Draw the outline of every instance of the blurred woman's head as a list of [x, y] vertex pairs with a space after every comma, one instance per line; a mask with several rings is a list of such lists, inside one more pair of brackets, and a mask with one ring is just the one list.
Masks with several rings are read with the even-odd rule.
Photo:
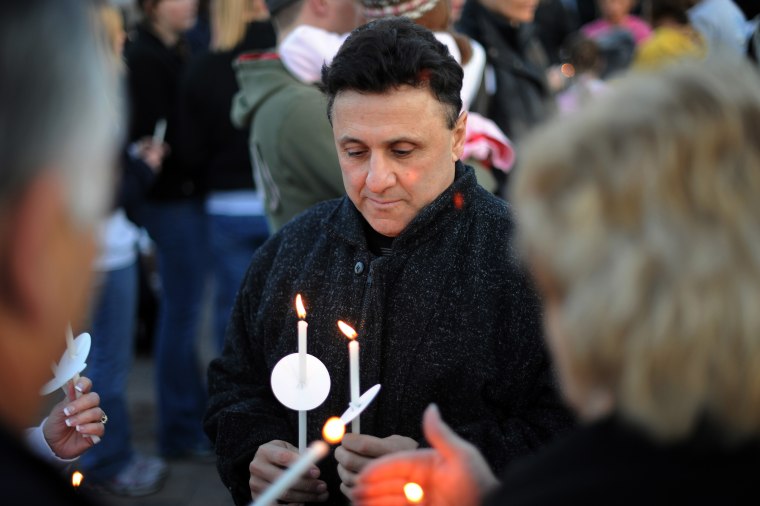
[[121, 12], [115, 7], [106, 3], [96, 5], [96, 15], [106, 48], [109, 50], [109, 55], [117, 62], [121, 62], [122, 55], [126, 38], [123, 20]]
[[240, 43], [244, 38], [247, 25], [252, 21], [268, 19], [269, 14], [264, 0], [212, 0], [210, 12], [211, 16], [212, 34], [211, 47], [218, 52], [232, 49]]
[[145, 16], [146, 21], [155, 29], [161, 32], [173, 34], [178, 36], [193, 27], [196, 19], [198, 7], [198, 0], [139, 0], [139, 6]]
[[515, 23], [529, 23], [533, 21], [535, 16], [535, 12], [539, 4], [539, 0], [478, 0], [483, 6], [492, 11], [502, 15], [506, 19]]
[[602, 18], [613, 24], [619, 24], [628, 16], [635, 5], [635, 0], [598, 0], [598, 4]]
[[678, 25], [689, 25], [688, 11], [692, 2], [689, 0], [645, 0], [642, 4], [643, 15], [652, 26], [656, 27], [664, 23], [670, 23]]
[[611, 409], [663, 439], [688, 435], [705, 418], [720, 428], [725, 436], [736, 437], [760, 432], [760, 277], [760, 81], [754, 70], [738, 62], [712, 62], [670, 67], [659, 74], [629, 77], [582, 112], [548, 126], [524, 145], [522, 165], [513, 189], [523, 251], [531, 263], [546, 303], [549, 340], [566, 397], [578, 412], [594, 418]]

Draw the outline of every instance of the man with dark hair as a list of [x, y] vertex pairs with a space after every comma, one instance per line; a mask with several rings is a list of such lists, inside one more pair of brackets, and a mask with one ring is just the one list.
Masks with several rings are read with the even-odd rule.
[[570, 422], [559, 403], [542, 341], [539, 303], [510, 246], [512, 223], [506, 204], [478, 186], [472, 169], [460, 163], [467, 115], [460, 111], [461, 68], [429, 31], [403, 18], [375, 21], [354, 31], [322, 75], [334, 139], [347, 196], [317, 205], [285, 226], [256, 253], [233, 310], [223, 354], [209, 369], [210, 404], [204, 424], [217, 449], [219, 473], [239, 505], [259, 496], [298, 456], [295, 444], [299, 416], [278, 403], [270, 389], [271, 370], [282, 357], [296, 351], [296, 315], [292, 307], [297, 292], [307, 300], [310, 353], [326, 364], [333, 386], [326, 402], [309, 413], [308, 440], [318, 439], [325, 419], [342, 413], [349, 404], [347, 340], [339, 335], [335, 322], [342, 319], [356, 328], [361, 346], [361, 384], [365, 390], [378, 382], [383, 387], [374, 403], [361, 415], [362, 434], [347, 434], [333, 455], [312, 468], [280, 498], [291, 503], [314, 502], [345, 503], [359, 471], [375, 457], [427, 444], [420, 430], [421, 415], [429, 402], [437, 403], [460, 435], [477, 446], [497, 471], [514, 458], [533, 451]]

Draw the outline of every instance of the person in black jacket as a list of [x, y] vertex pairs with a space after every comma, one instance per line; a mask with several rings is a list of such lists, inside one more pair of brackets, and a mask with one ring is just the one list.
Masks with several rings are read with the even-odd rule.
[[493, 68], [495, 79], [495, 90], [490, 90], [492, 95], [486, 111], [481, 111], [501, 128], [513, 142], [519, 143], [522, 137], [533, 127], [547, 118], [553, 110], [552, 96], [546, 77], [549, 62], [533, 24], [538, 1], [508, 0], [467, 0], [457, 28], [479, 42], [486, 50], [488, 64]]
[[140, 4], [146, 19], [132, 34], [125, 50], [131, 105], [130, 140], [136, 141], [146, 136], [160, 137], [165, 128], [165, 140], [171, 150], [148, 195], [149, 200], [137, 217], [155, 242], [162, 289], [155, 343], [156, 377], [158, 397], [158, 440], [160, 453], [169, 459], [209, 454], [209, 446], [201, 428], [201, 420], [207, 396], [196, 346], [208, 262], [206, 222], [204, 208], [204, 191], [200, 175], [181, 163], [179, 130], [179, 93], [180, 79], [186, 62], [187, 50], [182, 35], [194, 23], [197, 0], [141, 0]]
[[382, 384], [379, 396], [361, 416], [361, 434], [346, 434], [341, 446], [280, 499], [290, 502], [347, 503], [358, 472], [369, 461], [384, 454], [426, 444], [418, 423], [426, 404], [437, 401], [459, 431], [486, 453], [490, 463], [497, 471], [519, 456], [531, 453], [572, 423], [559, 401], [541, 338], [540, 304], [510, 246], [512, 222], [507, 205], [477, 184], [473, 169], [461, 163], [467, 116], [461, 109], [462, 68], [432, 33], [404, 17], [375, 21], [353, 31], [322, 76], [347, 197], [320, 203], [287, 224], [256, 252], [236, 300], [223, 353], [209, 368], [210, 400], [204, 426], [215, 443], [219, 473], [238, 505], [258, 496], [297, 456], [298, 414], [280, 405], [271, 392], [270, 376], [277, 361], [295, 350], [297, 317], [292, 304], [298, 292], [305, 298], [309, 327], [308, 351], [326, 365], [333, 383], [327, 402], [308, 413], [308, 440], [318, 439], [325, 419], [343, 412], [349, 405], [347, 340], [338, 332], [337, 319], [355, 326], [361, 348], [361, 389]]
[[209, 193], [206, 199], [206, 208], [215, 284], [214, 338], [218, 353], [222, 349], [224, 334], [236, 293], [254, 252], [267, 238], [269, 234], [262, 196], [256, 191], [248, 146], [248, 129], [236, 129], [230, 121], [232, 98], [239, 90], [232, 63], [239, 54], [246, 51], [270, 49], [276, 45], [276, 37], [263, 0], [226, 0], [212, 2], [213, 42], [211, 51], [195, 58], [188, 64], [181, 87], [179, 155], [183, 165], [195, 173], [200, 174]]
[[588, 107], [549, 126], [525, 144], [523, 170], [515, 181], [514, 192], [521, 250], [529, 261], [545, 302], [547, 340], [559, 374], [564, 397], [584, 422], [583, 427], [506, 469], [500, 487], [476, 449], [447, 428], [434, 407], [425, 416], [425, 433], [435, 450], [389, 457], [366, 470], [355, 493], [355, 503], [362, 506], [406, 504], [402, 485], [413, 480], [425, 490], [428, 504], [466, 506], [482, 503], [489, 505], [582, 505], [757, 504], [756, 476], [760, 461], [760, 321], [755, 310], [760, 300], [760, 194], [758, 124], [760, 120], [760, 78], [747, 62], [715, 59], [669, 67], [656, 74], [628, 77]]
[[[0, 484], [3, 504], [89, 505], [95, 502], [72, 488], [70, 482], [37, 457], [22, 442], [24, 429], [33, 425], [42, 409], [41, 387], [52, 377], [51, 363], [59, 361], [66, 349], [66, 326], [81, 327], [86, 316], [91, 294], [97, 229], [109, 206], [115, 175], [109, 168], [115, 156], [120, 134], [113, 104], [118, 102], [115, 70], [107, 60], [95, 35], [87, 3], [76, 0], [29, 0], [22, 2], [0, 2], [0, 180], [0, 359]], [[91, 419], [72, 414], [67, 425], [58, 409], [50, 419], [72, 439], [74, 454], [59, 452], [62, 457], [72, 458], [96, 441], [79, 439], [83, 433], [103, 435], [101, 423], [93, 433]], [[93, 396], [84, 396], [85, 402], [75, 404], [83, 416]], [[71, 403], [64, 408], [71, 414]], [[66, 425], [80, 426], [78, 431]], [[79, 386], [86, 393], [88, 385]]]

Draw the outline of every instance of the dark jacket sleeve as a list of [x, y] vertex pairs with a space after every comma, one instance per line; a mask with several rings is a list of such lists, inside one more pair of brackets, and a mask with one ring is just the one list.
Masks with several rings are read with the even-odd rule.
[[236, 504], [248, 504], [251, 499], [249, 484], [249, 465], [259, 446], [273, 440], [296, 441], [287, 421], [285, 410], [274, 397], [271, 391], [269, 370], [265, 362], [264, 337], [257, 334], [257, 320], [263, 294], [266, 293], [267, 278], [278, 248], [276, 239], [268, 242], [257, 251], [234, 306], [227, 332], [223, 354], [210, 364], [208, 375], [209, 391], [209, 401], [203, 428], [214, 443], [217, 455], [217, 466], [221, 479], [231, 493]]
[[116, 207], [123, 207], [129, 215], [133, 214], [134, 209], [144, 200], [155, 178], [155, 174], [153, 170], [141, 160], [133, 157], [125, 150], [122, 156], [122, 179], [117, 191], [116, 202]]

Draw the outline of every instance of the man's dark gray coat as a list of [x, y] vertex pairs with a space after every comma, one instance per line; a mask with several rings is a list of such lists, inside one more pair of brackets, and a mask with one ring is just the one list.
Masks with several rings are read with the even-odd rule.
[[[238, 504], [250, 502], [249, 465], [259, 445], [278, 438], [297, 445], [297, 413], [282, 407], [271, 393], [270, 372], [283, 356], [297, 351], [295, 296], [301, 292], [307, 304], [309, 331], [308, 352], [323, 361], [330, 373], [333, 387], [325, 403], [309, 413], [308, 441], [318, 439], [325, 419], [342, 414], [349, 402], [347, 339], [338, 331], [336, 320], [345, 320], [359, 332], [362, 392], [379, 382], [383, 390], [361, 417], [362, 433], [383, 437], [396, 434], [413, 438], [425, 445], [421, 431], [421, 416], [428, 403], [437, 402], [446, 421], [462, 436], [478, 446], [497, 472], [514, 458], [531, 452], [569, 424], [569, 417], [556, 396], [550, 366], [543, 347], [539, 303], [510, 245], [512, 226], [507, 205], [477, 185], [472, 169], [457, 163], [457, 177], [453, 184], [414, 219], [394, 241], [390, 255], [376, 257], [368, 250], [363, 219], [348, 197], [319, 204], [284, 227], [256, 253], [239, 293], [230, 321], [224, 353], [209, 368], [210, 400], [204, 427], [217, 448], [219, 473]], [[332, 454], [321, 463], [322, 477], [328, 484], [331, 504], [344, 503]]]

